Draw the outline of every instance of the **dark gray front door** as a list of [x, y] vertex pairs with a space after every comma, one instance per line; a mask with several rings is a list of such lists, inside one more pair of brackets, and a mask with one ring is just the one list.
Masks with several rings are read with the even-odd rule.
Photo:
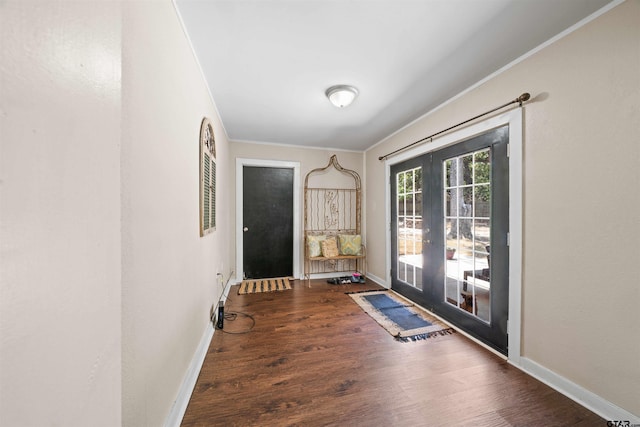
[[392, 218], [392, 288], [411, 299], [432, 310], [502, 353], [507, 354], [508, 284], [508, 156], [508, 125], [456, 144], [395, 165], [391, 168]]
[[294, 170], [289, 168], [243, 166], [243, 265], [245, 278], [263, 278], [284, 277], [293, 276], [293, 190]]

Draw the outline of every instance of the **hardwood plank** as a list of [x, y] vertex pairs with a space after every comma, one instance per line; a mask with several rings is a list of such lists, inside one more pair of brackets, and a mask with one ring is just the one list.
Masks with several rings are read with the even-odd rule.
[[[225, 307], [227, 312], [239, 312], [251, 315], [256, 324], [248, 334], [233, 334], [216, 331], [183, 420], [182, 426], [228, 426], [335, 425], [364, 426], [379, 425], [408, 426], [512, 426], [557, 425], [570, 426], [605, 425], [604, 420], [459, 334], [448, 335], [411, 343], [398, 342], [357, 306], [345, 292], [350, 290], [373, 289], [371, 285], [330, 285], [315, 279], [308, 287], [304, 281], [295, 281], [291, 291], [272, 293], [237, 295], [235, 286]], [[251, 318], [239, 315], [236, 321], [225, 321], [225, 331], [245, 331], [253, 324]]]

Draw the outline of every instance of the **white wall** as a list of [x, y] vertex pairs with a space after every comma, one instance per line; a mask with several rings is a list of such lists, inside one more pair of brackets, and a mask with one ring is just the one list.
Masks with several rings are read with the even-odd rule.
[[376, 189], [384, 188], [384, 163], [377, 160], [379, 156], [515, 98], [526, 90], [534, 97], [524, 108], [524, 211], [522, 355], [533, 366], [539, 366], [627, 411], [640, 417], [640, 313], [636, 305], [640, 297], [640, 258], [637, 248], [640, 237], [640, 190], [640, 78], [640, 1], [628, 0], [607, 13], [421, 119], [366, 153], [367, 189], [367, 210], [368, 267], [374, 275], [385, 278], [385, 194]]
[[[219, 300], [222, 288], [215, 274], [221, 273], [227, 278], [232, 268], [227, 249], [229, 234], [229, 171], [233, 169], [228, 160], [228, 143], [198, 67], [171, 2], [165, 0], [149, 2], [129, 2], [124, 6], [123, 26], [122, 238], [123, 242], [122, 276], [123, 324], [122, 338], [123, 422], [125, 426], [157, 426], [163, 424], [199, 342], [208, 326], [211, 305]], [[212, 118], [217, 150], [217, 230], [203, 237], [199, 237], [199, 130], [203, 115]]]
[[4, 426], [118, 426], [121, 422], [121, 349], [120, 128], [120, 21], [121, 7], [119, 2], [37, 2], [5, 1], [0, 4], [0, 314], [0, 424]]

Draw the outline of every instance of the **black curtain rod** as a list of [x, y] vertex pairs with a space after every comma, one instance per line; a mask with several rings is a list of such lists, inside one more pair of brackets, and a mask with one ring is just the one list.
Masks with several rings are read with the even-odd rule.
[[530, 94], [525, 92], [516, 99], [508, 102], [489, 111], [483, 113], [464, 121], [438, 132], [414, 142], [398, 149], [385, 155], [379, 157], [380, 161], [384, 160], [389, 157], [397, 153], [405, 150], [413, 146], [423, 142], [427, 140], [432, 140], [434, 137], [470, 122], [474, 120], [494, 112], [515, 103], [519, 103], [520, 108], [524, 102], [530, 99]]

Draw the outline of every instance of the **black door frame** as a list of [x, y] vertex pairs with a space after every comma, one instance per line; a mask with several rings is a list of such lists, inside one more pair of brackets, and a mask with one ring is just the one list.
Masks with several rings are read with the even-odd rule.
[[236, 244], [235, 277], [236, 282], [242, 282], [244, 269], [243, 260], [244, 253], [243, 240], [243, 208], [244, 210], [243, 201], [244, 196], [243, 191], [243, 171], [245, 166], [280, 168], [284, 168], [293, 169], [294, 173], [293, 192], [293, 274], [294, 278], [301, 278], [301, 269], [300, 265], [301, 255], [301, 238], [302, 234], [301, 225], [300, 168], [300, 162], [241, 158], [236, 158], [236, 190], [235, 195], [236, 199], [235, 220], [235, 240]]
[[[523, 113], [522, 109], [514, 109], [462, 129], [446, 134], [431, 141], [407, 150], [385, 160], [385, 205], [386, 242], [385, 255], [385, 277], [378, 280], [387, 288], [391, 288], [391, 209], [391, 189], [389, 185], [392, 166], [415, 157], [444, 148], [501, 126], [509, 125], [509, 248], [509, 297], [508, 352], [507, 359], [518, 366], [521, 362], [522, 290], [522, 247], [523, 225]], [[499, 355], [504, 356], [480, 341], [475, 341]]]

